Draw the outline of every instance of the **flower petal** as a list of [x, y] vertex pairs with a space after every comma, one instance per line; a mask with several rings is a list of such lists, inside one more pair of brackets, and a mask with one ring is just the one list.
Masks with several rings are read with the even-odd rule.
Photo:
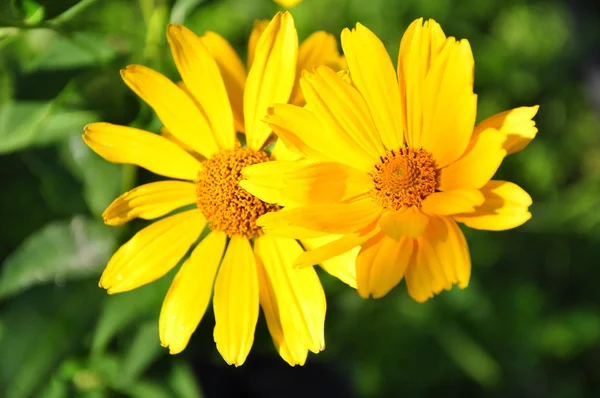
[[434, 215], [450, 215], [460, 213], [469, 213], [474, 211], [476, 207], [481, 205], [485, 199], [482, 193], [476, 189], [457, 189], [444, 192], [437, 192], [430, 195], [422, 202], [422, 210], [426, 213]]
[[116, 226], [121, 225], [135, 218], [150, 219], [154, 219], [165, 215], [176, 209], [190, 204], [196, 202], [196, 188], [195, 184], [187, 182], [170, 180], [151, 183], [139, 186], [125, 193], [111, 203], [108, 208], [104, 211], [103, 216], [104, 222], [108, 225]]
[[428, 216], [419, 209], [413, 206], [409, 208], [405, 207], [397, 211], [391, 211], [384, 213], [380, 220], [379, 225], [386, 234], [393, 239], [399, 240], [403, 237], [417, 237], [423, 234], [428, 223]]
[[255, 258], [249, 240], [241, 236], [235, 235], [231, 238], [215, 282], [213, 303], [215, 318], [214, 338], [218, 350], [227, 363], [239, 366], [244, 363], [254, 341], [254, 333], [258, 317], [259, 307], [259, 289]]
[[[352, 287], [356, 289], [356, 279], [355, 260], [357, 255], [361, 248], [357, 246], [347, 251], [326, 260], [318, 261], [317, 262], [326, 272]], [[337, 235], [328, 235], [323, 237], [301, 239], [300, 241], [307, 251], [313, 251], [329, 243], [341, 238], [343, 236]], [[315, 260], [309, 260], [309, 262], [313, 262]], [[301, 266], [305, 264], [303, 261]]]
[[173, 215], [155, 222], [138, 232], [115, 253], [110, 260], [100, 279], [99, 286], [107, 289], [109, 294], [128, 291], [149, 283], [161, 277], [174, 267], [185, 254], [196, 240], [206, 225], [206, 220], [199, 210], [195, 209]]
[[446, 191], [457, 189], [478, 189], [485, 185], [494, 175], [506, 155], [506, 151], [503, 147], [505, 136], [497, 130], [489, 128], [484, 131], [472, 140], [463, 157], [445, 168], [441, 170], [439, 190]]
[[149, 68], [139, 65], [131, 65], [120, 72], [125, 83], [141, 98], [152, 107], [166, 128], [176, 137], [197, 152], [208, 158], [213, 154], [220, 151], [212, 131], [205, 117], [188, 95], [175, 84], [161, 74]]
[[410, 263], [406, 273], [406, 281], [409, 293], [417, 302], [424, 302], [444, 290], [450, 290], [453, 284], [457, 284], [462, 289], [466, 288], [469, 282], [471, 269], [471, 263], [467, 243], [461, 230], [453, 220], [447, 217], [438, 217], [432, 216], [424, 236], [417, 239], [415, 258]]
[[409, 263], [415, 246], [415, 239], [408, 237], [403, 237], [398, 240], [388, 237], [385, 233], [381, 232], [372, 238], [363, 245], [356, 260], [356, 267], [358, 291], [363, 298], [379, 298], [384, 296], [396, 286], [402, 279]]
[[423, 148], [432, 154], [438, 169], [447, 166], [463, 155], [469, 143], [475, 125], [477, 98], [473, 91], [473, 76], [474, 62], [471, 48], [467, 40], [456, 42], [454, 38], [448, 38], [435, 60], [431, 62], [431, 67], [424, 81], [423, 94], [423, 117], [421, 139], [416, 147]]
[[421, 141], [423, 117], [423, 90], [425, 78], [432, 64], [437, 57], [439, 52], [446, 40], [446, 36], [438, 23], [431, 19], [423, 23], [423, 18], [419, 18], [410, 25], [402, 37], [398, 60], [398, 80], [401, 96], [401, 112], [404, 125], [404, 132], [406, 140], [410, 147], [417, 148], [421, 146]]
[[209, 31], [199, 38], [211, 54], [216, 62], [219, 69], [228, 94], [229, 100], [233, 113], [235, 129], [240, 132], [244, 132], [243, 100], [243, 96], [246, 79], [246, 71], [242, 62], [236, 52], [227, 40], [216, 33]]
[[[381, 210], [382, 209], [369, 198], [363, 199], [348, 203], [323, 204], [290, 208], [286, 208], [277, 212], [268, 213], [264, 215], [257, 220], [257, 225], [262, 226], [266, 233], [271, 233], [278, 236], [282, 236], [280, 230], [285, 231], [291, 227], [298, 227], [321, 232], [343, 234], [358, 231], [368, 226], [378, 218]], [[305, 236], [297, 236], [297, 238], [301, 238]]]
[[176, 354], [184, 350], [191, 336], [197, 327], [205, 313], [211, 298], [213, 284], [225, 247], [227, 235], [221, 232], [213, 231], [201, 241], [177, 273], [168, 291], [162, 306], [159, 322], [159, 333], [162, 346], [169, 348], [170, 354]]
[[192, 31], [181, 25], [169, 25], [167, 35], [174, 61], [188, 90], [204, 112], [218, 144], [221, 149], [234, 149], [236, 141], [232, 111], [225, 85], [217, 63], [203, 43]]
[[474, 137], [488, 128], [495, 128], [506, 135], [506, 140], [503, 146], [508, 155], [523, 150], [536, 135], [538, 131], [535, 121], [532, 120], [539, 108], [538, 105], [530, 107], [521, 107], [499, 113], [484, 120], [476, 126], [473, 135]]
[[330, 130], [335, 131], [336, 136], [343, 137], [344, 147], [339, 149], [353, 152], [355, 157], [367, 157], [372, 164], [386, 151], [382, 143], [364, 98], [353, 86], [345, 82], [340, 74], [336, 73], [326, 66], [316, 67], [313, 73], [304, 72], [300, 83], [309, 108]]
[[298, 59], [296, 73], [296, 81], [292, 90], [289, 103], [299, 106], [305, 105], [305, 100], [299, 82], [299, 78], [304, 70], [312, 71], [314, 67], [325, 65], [331, 67], [334, 71], [341, 70], [342, 58], [339, 53], [336, 39], [333, 35], [324, 31], [317, 31], [312, 34], [300, 44], [298, 52]]
[[195, 180], [202, 166], [198, 160], [170, 141], [158, 135], [134, 128], [104, 123], [93, 123], [85, 126], [83, 138], [87, 145], [95, 152], [110, 162], [124, 164], [133, 164], [144, 168], [150, 171], [163, 176], [178, 179]]
[[286, 238], [280, 238], [264, 235], [255, 240], [255, 251], [262, 262], [267, 275], [270, 281], [278, 307], [284, 338], [292, 351], [299, 351], [302, 346], [316, 353], [324, 349], [324, 325], [326, 305], [325, 296], [319, 280], [313, 268], [297, 269], [292, 268], [293, 262], [303, 251], [300, 245], [294, 240]]
[[496, 231], [505, 230], [517, 227], [523, 224], [532, 217], [528, 209], [532, 202], [532, 200], [528, 193], [516, 184], [506, 181], [492, 180], [480, 189], [485, 198], [485, 202], [480, 206], [476, 208], [474, 212], [467, 214], [458, 214], [454, 216], [455, 220], [475, 229], [492, 230]]
[[248, 146], [255, 150], [259, 150], [272, 132], [271, 128], [263, 121], [269, 107], [275, 103], [287, 103], [294, 83], [298, 46], [298, 39], [292, 16], [289, 12], [279, 13], [274, 17], [258, 40], [253, 62], [248, 75], [244, 96], [244, 106], [245, 128]]
[[353, 82], [364, 98], [369, 108], [376, 127], [386, 148], [390, 150], [402, 147], [404, 141], [403, 136], [400, 94], [396, 76], [392, 62], [383, 44], [377, 36], [367, 28], [358, 22], [354, 30], [343, 29], [341, 36], [342, 46]]
[[255, 20], [249, 37], [247, 48], [247, 69], [250, 70], [252, 66], [254, 59], [257, 45], [258, 41], [269, 24], [270, 20], [266, 19], [261, 20]]
[[287, 104], [275, 104], [269, 111], [266, 121], [273, 130], [289, 149], [298, 152], [311, 161], [335, 161], [365, 172], [372, 171], [375, 161], [362, 149], [356, 149], [355, 143], [349, 140], [348, 135], [340, 134], [340, 130], [332, 128], [322, 122], [316, 114], [307, 109]]
[[290, 150], [285, 144], [283, 140], [277, 140], [274, 145], [271, 153], [271, 157], [276, 160], [285, 160], [292, 161], [299, 160], [303, 158], [302, 154], [298, 152]]
[[277, 203], [283, 206], [294, 205], [304, 205], [340, 202], [352, 198], [369, 191], [372, 186], [372, 180], [369, 176], [343, 164], [330, 162], [310, 163], [299, 161], [294, 162], [286, 161], [274, 161], [261, 163], [244, 168], [242, 174], [247, 179], [240, 182], [242, 187], [265, 202]]

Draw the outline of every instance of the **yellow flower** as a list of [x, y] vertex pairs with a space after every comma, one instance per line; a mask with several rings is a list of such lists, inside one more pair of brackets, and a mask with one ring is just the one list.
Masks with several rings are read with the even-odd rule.
[[[242, 189], [238, 184], [243, 166], [272, 161], [264, 148], [273, 132], [263, 120], [268, 106], [274, 103], [304, 103], [300, 90], [295, 91], [297, 71], [315, 64], [341, 62], [334, 38], [323, 32], [316, 32], [299, 47], [292, 15], [280, 12], [270, 21], [257, 23], [249, 41], [248, 73], [233, 49], [225, 39], [211, 31], [200, 38], [181, 25], [169, 25], [167, 36], [176, 65], [183, 79], [179, 86], [157, 72], [139, 65], [131, 65], [121, 72], [124, 82], [154, 109], [165, 128], [162, 136], [133, 128], [98, 122], [85, 127], [84, 141], [97, 153], [111, 162], [137, 165], [155, 173], [172, 179], [139, 186], [116, 199], [102, 215], [108, 225], [119, 225], [136, 218], [154, 220], [189, 204], [195, 207], [158, 220], [140, 231], [113, 255], [98, 284], [112, 294], [131, 290], [162, 277], [180, 261], [208, 226], [210, 232], [195, 248], [176, 274], [162, 306], [159, 325], [161, 343], [173, 354], [183, 351], [205, 312], [212, 297], [216, 322], [214, 337], [218, 350], [226, 361], [237, 366], [243, 364], [252, 345], [260, 306], [263, 310], [271, 335], [280, 354], [291, 365], [304, 363], [309, 350], [316, 353], [324, 348], [323, 328], [326, 304], [323, 290], [314, 268], [292, 269], [292, 262], [304, 251], [297, 240], [263, 234], [255, 221], [260, 215], [279, 210], [279, 206], [263, 202]], [[347, 255], [322, 264], [326, 270], [351, 284], [355, 284], [352, 261]], [[332, 238], [315, 235], [313, 239], [301, 242], [310, 248], [329, 242]], [[283, 158], [295, 158], [277, 143], [272, 154]], [[235, 132], [245, 132], [247, 147], [242, 147]]]
[[303, 0], [272, 0], [276, 3], [284, 7], [290, 8], [295, 6], [301, 2]]
[[281, 212], [265, 214], [257, 221], [268, 233], [297, 238], [312, 230], [344, 236], [299, 257], [295, 265], [299, 267], [311, 265], [355, 247], [361, 247], [356, 263], [358, 291], [364, 297], [385, 295], [405, 277], [409, 295], [421, 303], [455, 284], [464, 289], [469, 283], [471, 264], [467, 243], [456, 221], [476, 229], [503, 230], [519, 226], [530, 218], [531, 197], [512, 182], [491, 180], [506, 155], [523, 149], [537, 132], [533, 118], [538, 106], [514, 109], [489, 118], [474, 128], [476, 113], [476, 96], [473, 92], [473, 57], [468, 41], [447, 38], [436, 21], [419, 19], [410, 25], [401, 42], [397, 74], [382, 42], [363, 25], [342, 32], [342, 45], [349, 68], [349, 75], [338, 74], [326, 67], [318, 67], [314, 73], [304, 73], [300, 83], [307, 103], [305, 108], [289, 105], [274, 105], [267, 120], [283, 142], [306, 157], [302, 162], [277, 161], [248, 167], [242, 172], [246, 178], [241, 183], [247, 190], [266, 201], [287, 206]]

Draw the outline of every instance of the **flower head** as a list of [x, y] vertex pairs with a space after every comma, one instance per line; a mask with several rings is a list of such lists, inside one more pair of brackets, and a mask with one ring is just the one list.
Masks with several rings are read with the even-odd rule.
[[396, 72], [381, 41], [367, 28], [357, 23], [356, 29], [342, 31], [342, 43], [349, 70], [347, 75], [336, 73], [325, 66], [316, 68], [313, 73], [304, 72], [300, 82], [307, 104], [304, 108], [286, 104], [272, 106], [267, 121], [285, 144], [305, 157], [302, 162], [279, 161], [244, 168], [242, 185], [261, 199], [286, 206], [282, 211], [262, 215], [257, 222], [269, 233], [295, 238], [312, 231], [344, 235], [324, 246], [304, 254], [295, 262], [298, 267], [310, 265], [360, 246], [356, 263], [358, 291], [364, 297], [385, 295], [404, 278], [410, 295], [420, 303], [455, 284], [462, 288], [468, 286], [471, 270], [468, 247], [457, 221], [476, 229], [501, 230], [517, 227], [530, 219], [531, 197], [512, 182], [491, 180], [506, 155], [523, 149], [538, 132], [532, 119], [538, 106], [513, 109], [492, 117], [475, 126], [477, 96], [473, 92], [474, 61], [468, 41], [447, 37], [435, 21], [418, 19], [411, 24], [402, 39]]
[[[168, 215], [141, 230], [115, 253], [101, 277], [100, 286], [113, 293], [131, 290], [162, 277], [179, 262], [208, 227], [208, 234], [192, 251], [175, 276], [162, 307], [159, 324], [161, 343], [175, 353], [183, 350], [204, 314], [212, 297], [216, 322], [214, 337], [218, 350], [229, 364], [243, 365], [252, 345], [260, 306], [263, 311], [274, 342], [281, 356], [292, 365], [305, 363], [308, 351], [318, 352], [324, 348], [323, 326], [326, 306], [324, 293], [314, 268], [292, 269], [292, 263], [304, 250], [298, 241], [264, 234], [256, 223], [259, 216], [279, 211], [279, 206], [262, 201], [246, 191], [238, 184], [243, 167], [271, 162], [276, 157], [294, 156], [276, 143], [272, 154], [265, 152], [273, 131], [261, 120], [272, 103], [304, 103], [299, 89], [295, 91], [298, 71], [315, 64], [340, 62], [334, 38], [322, 32], [315, 33], [298, 48], [297, 35], [290, 13], [279, 13], [271, 21], [257, 23], [250, 38], [248, 72], [230, 45], [220, 36], [210, 31], [200, 38], [181, 25], [170, 25], [167, 34], [172, 53], [184, 83], [177, 85], [159, 73], [139, 65], [128, 66], [121, 74], [126, 84], [152, 107], [164, 125], [163, 136], [128, 127], [99, 122], [85, 127], [84, 141], [96, 152], [111, 162], [134, 164], [171, 179], [142, 185], [118, 197], [102, 215], [108, 225], [119, 225], [136, 218], [152, 220]], [[356, 282], [345, 258], [322, 264], [325, 269], [351, 284]], [[308, 248], [328, 242], [332, 238], [316, 236], [302, 243]], [[241, 144], [236, 133], [245, 133], [246, 147]], [[192, 208], [168, 216], [185, 205]]]

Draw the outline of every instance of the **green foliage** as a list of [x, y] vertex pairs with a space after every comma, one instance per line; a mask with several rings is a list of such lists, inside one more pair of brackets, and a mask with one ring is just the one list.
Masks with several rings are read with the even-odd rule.
[[[347, 375], [343, 381], [359, 397], [408, 396], [524, 396], [565, 397], [600, 396], [597, 368], [600, 326], [597, 260], [600, 256], [600, 120], [592, 99], [598, 99], [597, 65], [592, 55], [600, 46], [599, 13], [577, 9], [577, 2], [523, 0], [452, 2], [444, 0], [305, 0], [292, 10], [301, 40], [319, 28], [338, 36], [342, 29], [361, 22], [381, 37], [395, 62], [402, 33], [411, 21], [421, 16], [438, 20], [448, 35], [469, 39], [475, 56], [479, 120], [514, 106], [541, 104], [536, 120], [540, 132], [525, 152], [508, 157], [497, 176], [523, 185], [534, 199], [532, 220], [517, 230], [505, 232], [466, 231], [473, 262], [473, 277], [469, 289], [448, 291], [423, 305], [408, 298], [403, 285], [380, 300], [364, 300], [346, 286], [321, 272], [328, 297], [327, 350], [309, 358], [307, 369], [321, 365], [334, 373]], [[0, 176], [2, 180], [0, 246], [0, 396], [10, 398], [114, 397], [204, 397], [199, 377], [214, 386], [213, 373], [226, 366], [214, 348], [210, 308], [183, 355], [171, 356], [159, 344], [157, 319], [173, 273], [144, 287], [109, 297], [96, 283], [113, 251], [141, 226], [136, 222], [120, 228], [103, 226], [101, 214], [114, 198], [137, 184], [155, 178], [130, 166], [111, 165], [92, 152], [81, 140], [83, 125], [100, 120], [159, 132], [160, 122], [121, 82], [118, 70], [134, 62], [155, 68], [175, 80], [179, 79], [164, 36], [167, 23], [184, 23], [198, 34], [210, 29], [228, 38], [244, 59], [248, 34], [255, 19], [268, 19], [280, 8], [270, 0], [0, 0]], [[266, 384], [275, 392], [287, 367], [277, 356], [261, 318], [250, 359], [242, 370], [232, 368], [226, 383], [240, 383], [248, 374], [255, 375], [243, 388]], [[281, 365], [273, 370], [252, 361], [262, 355]], [[314, 379], [297, 376], [305, 384]]]

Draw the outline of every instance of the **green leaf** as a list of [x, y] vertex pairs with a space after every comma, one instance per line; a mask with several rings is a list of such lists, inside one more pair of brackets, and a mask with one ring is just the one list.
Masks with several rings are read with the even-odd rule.
[[55, 377], [53, 377], [48, 384], [42, 391], [39, 396], [39, 398], [63, 398], [68, 396], [68, 383]]
[[0, 299], [15, 294], [32, 286], [40, 284], [82, 278], [97, 274], [105, 266], [115, 247], [115, 239], [108, 227], [79, 216], [67, 221], [60, 221], [52, 222], [33, 234], [14, 252], [5, 261], [2, 268], [2, 276], [0, 280]]
[[158, 383], [147, 381], [140, 381], [127, 391], [131, 398], [171, 398], [172, 394]]
[[[167, 291], [171, 278], [166, 276], [157, 281], [129, 292], [110, 296], [106, 298], [104, 305], [93, 336], [92, 345], [92, 354], [97, 355], [104, 351], [107, 345], [114, 336], [131, 324], [136, 323], [142, 319], [150, 317], [153, 314], [157, 314], [160, 309], [162, 301]], [[158, 336], [155, 336], [156, 342], [158, 341]]]
[[28, 25], [36, 25], [43, 21], [45, 14], [45, 8], [33, 0], [23, 0], [24, 22]]
[[169, 377], [169, 385], [177, 397], [184, 398], [202, 398], [203, 396], [202, 390], [198, 384], [197, 380], [190, 367], [186, 362], [179, 360], [173, 362], [173, 367]]
[[121, 179], [121, 172], [122, 166], [108, 162], [103, 159], [92, 151], [79, 136], [74, 136], [67, 139], [61, 147], [61, 158], [66, 167], [83, 183], [83, 196], [88, 206], [93, 214], [100, 216], [106, 208], [119, 194]]
[[2, 357], [0, 364], [0, 390], [3, 396], [13, 398], [25, 398], [39, 395], [33, 394], [57, 366], [57, 364], [71, 352], [82, 345], [84, 335], [88, 333], [95, 316], [102, 292], [95, 286], [95, 282], [80, 282], [66, 285], [64, 287], [46, 286], [34, 289], [7, 303], [0, 316], [10, 327], [10, 333], [6, 333], [0, 342], [0, 350]]
[[0, 106], [0, 154], [18, 151], [27, 147], [49, 145], [71, 135], [79, 135], [85, 125], [98, 120], [97, 115], [92, 112], [62, 109], [56, 105], [56, 101], [44, 102], [27, 101], [29, 102], [6, 102]]
[[159, 340], [158, 325], [158, 319], [155, 318], [140, 325], [133, 339], [125, 353], [121, 369], [120, 381], [124, 387], [134, 384], [143, 373], [154, 361], [161, 354], [166, 351], [161, 347]]

